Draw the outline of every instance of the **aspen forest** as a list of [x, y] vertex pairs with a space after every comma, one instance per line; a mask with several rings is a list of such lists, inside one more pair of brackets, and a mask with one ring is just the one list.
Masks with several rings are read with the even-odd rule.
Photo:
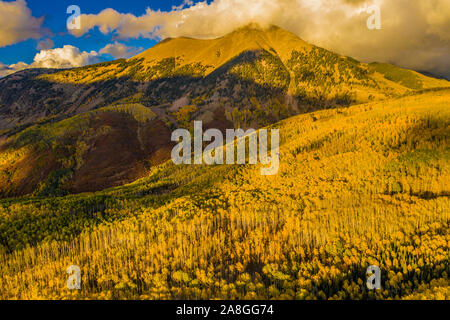
[[[53, 191], [0, 199], [0, 299], [244, 299], [249, 300], [282, 299], [313, 300], [370, 299], [450, 299], [450, 220], [450, 89], [411, 93], [399, 98], [300, 114], [272, 124], [266, 128], [280, 130], [280, 167], [277, 176], [260, 176], [261, 165], [174, 165], [170, 160], [148, 168], [145, 177], [128, 184], [115, 186], [101, 191], [71, 194], [58, 187]], [[105, 111], [119, 113], [133, 125], [152, 121], [154, 114], [138, 104], [125, 108], [117, 105]], [[370, 265], [379, 265], [381, 272], [381, 290], [367, 290], [366, 271]], [[72, 264], [81, 268], [81, 290], [67, 290], [67, 270]], [[1, 153], [0, 169], [15, 159], [19, 161], [29, 150], [19, 144], [13, 151]], [[186, 107], [173, 116], [188, 124], [193, 107]], [[47, 141], [41, 133], [34, 137], [43, 144]], [[8, 178], [8, 170], [2, 170], [1, 174]], [[350, 61], [347, 68], [357, 68]], [[29, 139], [34, 131], [22, 138]]]

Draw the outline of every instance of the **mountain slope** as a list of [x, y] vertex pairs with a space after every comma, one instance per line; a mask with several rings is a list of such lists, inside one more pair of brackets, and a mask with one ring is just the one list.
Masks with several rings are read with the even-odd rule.
[[[316, 112], [290, 118], [270, 126], [281, 130], [280, 173], [274, 176], [260, 176], [258, 166], [176, 166], [169, 162], [152, 169], [148, 177], [128, 185], [96, 193], [56, 198], [32, 198], [0, 200], [0, 266], [1, 299], [21, 298], [162, 299], [388, 299], [450, 299], [448, 252], [449, 233], [450, 125], [450, 89], [395, 100]], [[66, 289], [67, 265], [79, 265], [82, 271], [83, 290], [74, 292]], [[370, 291], [366, 290], [366, 270], [368, 265], [379, 265], [382, 271], [382, 290]]]
[[370, 66], [372, 68], [376, 71], [382, 74], [385, 78], [389, 80], [400, 84], [401, 85], [414, 90], [428, 89], [440, 87], [448, 87], [448, 81], [444, 79], [438, 79], [426, 76], [415, 71], [401, 68], [389, 64], [377, 63], [371, 63]]
[[150, 110], [141, 105], [134, 104], [103, 108], [76, 116], [66, 120], [41, 122], [22, 131], [11, 137], [0, 142], [0, 197], [9, 197], [32, 193], [44, 196], [58, 196], [70, 193], [101, 190], [108, 187], [122, 185], [146, 175], [151, 166], [158, 164], [168, 159], [171, 151], [170, 132], [164, 123]]

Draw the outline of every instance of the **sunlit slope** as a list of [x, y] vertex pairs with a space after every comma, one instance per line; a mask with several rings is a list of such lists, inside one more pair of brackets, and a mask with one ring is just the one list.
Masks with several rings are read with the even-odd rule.
[[[259, 166], [175, 166], [170, 162], [155, 168], [149, 176], [132, 184], [98, 193], [51, 199], [0, 200], [0, 259], [1, 298], [60, 298], [223, 299], [245, 298], [250, 299], [336, 299], [399, 298], [450, 299], [449, 267], [450, 159], [450, 89], [389, 101], [311, 113], [287, 119], [272, 126], [281, 130], [280, 171], [276, 176], [261, 176]], [[66, 290], [66, 267], [77, 264], [83, 271], [83, 290], [76, 292]], [[382, 289], [369, 292], [366, 288], [366, 270], [369, 265], [379, 265], [382, 271]]]
[[370, 66], [372, 68], [379, 73], [380, 73], [388, 80], [398, 83], [403, 86], [415, 90], [426, 89], [442, 87], [448, 87], [449, 83], [446, 79], [438, 79], [430, 77], [425, 76], [419, 73], [412, 70], [405, 69], [397, 67], [393, 65], [380, 63], [371, 63]]

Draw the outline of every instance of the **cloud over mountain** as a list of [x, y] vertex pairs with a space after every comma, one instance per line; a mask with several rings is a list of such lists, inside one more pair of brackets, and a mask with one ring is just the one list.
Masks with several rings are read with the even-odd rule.
[[70, 68], [83, 66], [104, 61], [100, 54], [95, 51], [88, 52], [82, 51], [75, 47], [70, 45], [66, 45], [61, 48], [42, 50], [34, 57], [33, 63], [29, 64], [22, 62], [10, 65], [7, 65], [0, 63], [0, 78], [22, 70], [30, 68]]
[[29, 39], [37, 39], [41, 37], [44, 32], [42, 28], [43, 18], [36, 18], [32, 16], [31, 10], [27, 7], [27, 3], [23, 0], [11, 1], [13, 2], [0, 1], [0, 47], [10, 45]]
[[35, 56], [34, 61], [32, 65], [33, 67], [54, 68], [64, 68], [79, 67], [90, 64], [94, 63], [99, 62], [99, 55], [96, 51], [86, 52], [85, 51], [81, 52], [78, 48], [70, 45], [65, 45], [64, 47], [55, 49], [43, 50]]
[[38, 49], [42, 50], [35, 55], [33, 62], [29, 64], [22, 62], [10, 65], [6, 65], [0, 62], [0, 78], [25, 69], [32, 68], [69, 68], [80, 67], [105, 61], [108, 59], [104, 55], [110, 55], [116, 59], [123, 58], [128, 58], [136, 55], [144, 49], [140, 47], [128, 46], [117, 41], [107, 45], [98, 51], [89, 51], [91, 52], [82, 51], [78, 48], [71, 45], [66, 45], [61, 48], [45, 49], [46, 47], [51, 48], [54, 44], [52, 40], [48, 39], [38, 43]]
[[116, 59], [125, 58], [129, 58], [138, 54], [139, 52], [144, 50], [145, 49], [141, 47], [139, 48], [126, 46], [125, 44], [117, 42], [115, 42], [107, 45], [98, 52], [101, 54], [106, 54], [110, 55]]
[[[370, 1], [356, 0], [215, 0], [208, 4], [206, 1], [195, 4], [189, 1], [169, 12], [155, 11], [148, 8], [145, 14], [141, 16], [120, 13], [112, 9], [106, 9], [97, 14], [83, 14], [81, 18], [81, 30], [72, 31], [74, 35], [80, 36], [97, 27], [103, 34], [114, 33], [120, 38], [135, 38], [139, 37], [160, 38], [183, 36], [202, 38], [212, 38], [221, 36], [251, 22], [256, 22], [263, 26], [274, 24], [294, 32], [305, 40], [326, 48], [367, 61], [380, 61], [394, 63], [405, 67], [435, 72], [449, 75], [450, 65], [450, 2], [446, 0], [420, 1], [398, 0], [376, 0]], [[370, 15], [366, 10], [373, 4], [379, 5], [381, 12], [382, 30], [368, 30], [366, 22]]]

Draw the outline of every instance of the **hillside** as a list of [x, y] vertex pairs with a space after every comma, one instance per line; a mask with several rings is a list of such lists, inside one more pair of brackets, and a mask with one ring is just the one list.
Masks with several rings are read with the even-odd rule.
[[[128, 183], [145, 176], [151, 167], [168, 159], [170, 154], [170, 132], [177, 127], [190, 128], [193, 120], [202, 120], [205, 128], [260, 128], [297, 114], [402, 96], [423, 90], [449, 86], [450, 82], [427, 77], [415, 72], [384, 64], [365, 64], [309, 44], [289, 32], [274, 26], [265, 30], [251, 24], [218, 39], [202, 40], [185, 38], [167, 39], [152, 48], [133, 58], [67, 70], [34, 69], [20, 72], [0, 80], [0, 198], [32, 194], [46, 196], [99, 190]], [[151, 119], [138, 120], [129, 112], [137, 107], [142, 114], [152, 114]]]
[[59, 196], [71, 193], [102, 190], [109, 187], [122, 185], [146, 175], [152, 166], [162, 163], [169, 159], [172, 146], [170, 141], [171, 133], [164, 122], [157, 119], [157, 115], [147, 108], [138, 104], [129, 104], [98, 109], [64, 120], [50, 119], [27, 128], [7, 139], [0, 140], [0, 197], [8, 197], [32, 194], [46, 196]]
[[[278, 299], [387, 299], [449, 299], [449, 244], [450, 114], [450, 89], [437, 91], [381, 102], [372, 102], [356, 106], [319, 111], [290, 118], [272, 125], [281, 131], [280, 170], [276, 176], [260, 176], [258, 166], [175, 166], [170, 162], [154, 167], [147, 177], [130, 184], [100, 192], [54, 198], [34, 197], [0, 200], [0, 267], [1, 299], [24, 298], [175, 299]], [[382, 270], [382, 290], [368, 292], [365, 285], [367, 265], [377, 264]], [[66, 268], [74, 264], [81, 266], [83, 286], [80, 292], [66, 290]]]
[[448, 87], [448, 81], [444, 79], [440, 79], [429, 77], [414, 71], [397, 67], [389, 64], [377, 63], [371, 63], [370, 66], [372, 68], [377, 72], [382, 74], [386, 79], [400, 84], [405, 87], [415, 90], [427, 89], [441, 87]]

